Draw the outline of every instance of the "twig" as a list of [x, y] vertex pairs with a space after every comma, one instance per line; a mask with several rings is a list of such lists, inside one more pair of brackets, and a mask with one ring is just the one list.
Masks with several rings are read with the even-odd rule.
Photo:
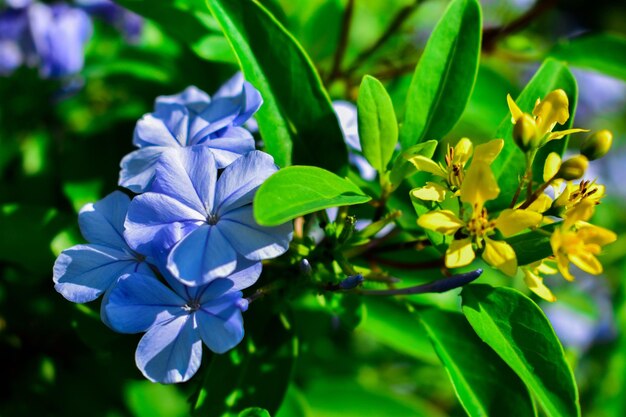
[[528, 11], [512, 21], [502, 26], [490, 28], [484, 28], [483, 33], [482, 49], [486, 52], [490, 52], [494, 50], [497, 41], [502, 38], [506, 37], [523, 29], [533, 22], [538, 17], [555, 6], [557, 4], [557, 0], [538, 0]]
[[348, 0], [348, 3], [344, 12], [341, 24], [341, 29], [337, 49], [336, 49], [331, 70], [327, 78], [327, 82], [334, 80], [341, 74], [341, 65], [346, 52], [354, 8], [354, 0]]
[[412, 14], [417, 8], [417, 6], [424, 0], [415, 0], [410, 4], [405, 6], [398, 11], [385, 30], [375, 43], [365, 50], [361, 52], [350, 66], [345, 72], [348, 76], [359, 67], [384, 45]]
[[350, 291], [360, 295], [374, 295], [383, 296], [404, 295], [408, 295], [430, 293], [442, 293], [465, 285], [477, 279], [482, 273], [482, 269], [477, 269], [477, 270], [430, 282], [426, 284], [405, 288], [381, 290], [367, 290], [357, 289]]

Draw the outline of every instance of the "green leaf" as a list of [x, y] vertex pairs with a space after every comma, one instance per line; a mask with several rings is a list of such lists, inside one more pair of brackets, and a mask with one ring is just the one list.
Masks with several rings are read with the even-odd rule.
[[239, 346], [224, 354], [214, 354], [206, 370], [201, 388], [194, 400], [193, 416], [221, 416], [240, 412], [249, 407], [260, 407], [272, 415], [278, 410], [287, 389], [297, 354], [297, 340], [292, 330], [288, 328], [286, 320], [272, 312], [267, 308], [259, 311], [259, 307], [253, 306], [251, 314], [246, 315], [246, 336]]
[[404, 179], [416, 173], [417, 169], [414, 164], [409, 161], [409, 159], [415, 156], [420, 155], [428, 158], [432, 158], [438, 144], [437, 140], [429, 140], [419, 144], [411, 146], [400, 153], [394, 161], [390, 175], [390, 182], [394, 191]]
[[207, 0], [207, 4], [224, 32], [238, 58], [246, 79], [259, 89], [264, 100], [264, 104], [256, 115], [267, 152], [273, 155], [278, 165], [285, 166], [293, 163], [320, 166], [333, 171], [342, 171], [347, 165], [347, 151], [340, 128], [329, 98], [314, 67], [302, 48], [288, 31], [258, 2], [247, 0]]
[[531, 416], [536, 415], [528, 390], [517, 376], [500, 358], [479, 339], [461, 314], [430, 309], [419, 312], [419, 317], [429, 337], [451, 380], [458, 398], [470, 417], [519, 415], [520, 416]]
[[479, 3], [475, 0], [454, 0], [450, 5], [432, 33], [415, 71], [407, 96], [405, 118], [400, 130], [400, 144], [405, 148], [428, 139], [439, 139], [449, 132], [459, 119], [470, 98], [478, 69], [482, 30], [482, 21]]
[[330, 207], [360, 204], [372, 199], [351, 182], [323, 169], [309, 166], [293, 166], [279, 170], [264, 182], [256, 193], [253, 206], [255, 219], [260, 224], [266, 226], [273, 226], [281, 224], [300, 216]]
[[125, 401], [135, 417], [183, 417], [188, 416], [188, 405], [185, 397], [182, 393], [178, 391], [176, 386], [155, 384], [148, 381], [131, 381], [125, 387]]
[[364, 155], [368, 161], [381, 175], [387, 170], [387, 166], [393, 154], [398, 138], [398, 126], [392, 102], [383, 85], [375, 78], [366, 75], [362, 80], [357, 101], [358, 115], [358, 128], [360, 141]]
[[[559, 88], [565, 91], [569, 99], [570, 109], [570, 119], [562, 126], [558, 124], [554, 131], [567, 129], [572, 125], [576, 108], [577, 98], [577, 87], [575, 79], [565, 64], [553, 59], [546, 59], [516, 100], [517, 104], [523, 112], [531, 113], [538, 98], [542, 99], [550, 92]], [[512, 137], [513, 126], [510, 114], [506, 115], [497, 131], [495, 137], [504, 139], [504, 146], [500, 154], [492, 164], [492, 170], [498, 182], [501, 192], [497, 199], [489, 203], [487, 207], [493, 210], [500, 210], [509, 206], [519, 182], [519, 178], [523, 175], [525, 168], [525, 156], [515, 143]], [[543, 167], [547, 155], [551, 152], [563, 153], [567, 146], [567, 137], [559, 140], [553, 140], [539, 150], [535, 159], [535, 163], [533, 168], [534, 178], [537, 182], [542, 182]], [[502, 97], [502, 105], [506, 107], [506, 97]]]
[[464, 287], [462, 293], [463, 312], [479, 337], [493, 349], [515, 372], [529, 388], [548, 417], [571, 417], [580, 416], [580, 409], [578, 393], [573, 374], [564, 356], [563, 349], [548, 320], [542, 311], [532, 300], [515, 290], [503, 287], [496, 288], [486, 285], [472, 285]]
[[392, 348], [401, 353], [431, 364], [435, 364], [439, 361], [424, 332], [420, 331], [416, 315], [405, 306], [393, 300], [377, 299], [366, 299], [363, 300], [366, 308], [366, 314], [358, 330], [366, 332], [376, 338], [379, 342]]
[[514, 236], [505, 240], [514, 249], [517, 259], [518, 265], [523, 266], [540, 260], [552, 255], [553, 251], [550, 242], [550, 236], [557, 224], [550, 224], [535, 230]]
[[584, 35], [557, 44], [549, 53], [552, 57], [565, 61], [572, 66], [598, 71], [610, 76], [624, 80], [626, 80], [626, 37], [612, 34], [603, 33], [601, 34]]
[[239, 413], [238, 417], [271, 417], [268, 411], [257, 407], [251, 407], [253, 408], [248, 408]]

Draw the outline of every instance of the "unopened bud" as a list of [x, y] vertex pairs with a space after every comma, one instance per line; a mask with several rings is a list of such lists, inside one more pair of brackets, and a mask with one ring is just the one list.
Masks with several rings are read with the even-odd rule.
[[524, 113], [516, 122], [513, 129], [513, 137], [515, 142], [522, 151], [526, 152], [536, 146], [536, 139], [537, 133], [536, 124], [534, 118], [528, 114]]
[[563, 162], [560, 167], [556, 176], [556, 178], [564, 179], [568, 181], [575, 180], [580, 178], [584, 175], [586, 170], [588, 166], [588, 159], [583, 155], [578, 155]]
[[611, 131], [604, 129], [591, 135], [582, 143], [580, 151], [582, 155], [586, 156], [590, 160], [596, 160], [607, 154], [612, 145], [613, 139], [613, 135]]
[[303, 275], [307, 276], [311, 276], [312, 272], [312, 268], [309, 262], [306, 258], [305, 258], [300, 261], [299, 265], [300, 271]]

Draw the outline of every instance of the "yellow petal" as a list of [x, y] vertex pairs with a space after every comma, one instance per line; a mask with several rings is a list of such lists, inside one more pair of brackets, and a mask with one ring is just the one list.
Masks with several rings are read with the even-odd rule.
[[547, 301], [552, 302], [556, 301], [556, 298], [550, 290], [545, 285], [541, 276], [535, 274], [530, 270], [526, 268], [523, 269], [524, 275], [524, 280], [529, 289], [543, 299]]
[[501, 241], [496, 241], [489, 238], [485, 237], [485, 249], [482, 255], [482, 257], [486, 262], [494, 267], [499, 269], [504, 273], [512, 277], [516, 275], [517, 267], [517, 262], [516, 255], [512, 247], [508, 243]]
[[425, 171], [439, 176], [446, 177], [447, 174], [446, 171], [441, 168], [441, 166], [432, 160], [421, 155], [417, 155], [407, 159], [415, 166], [417, 170], [421, 171]]
[[455, 268], [469, 265], [475, 258], [475, 254], [472, 245], [472, 241], [470, 237], [465, 239], [457, 240], [453, 240], [446, 252], [445, 259], [446, 268]]
[[585, 222], [582, 226], [576, 225], [579, 226], [578, 232], [578, 236], [582, 239], [585, 244], [592, 244], [602, 246], [615, 242], [617, 239], [617, 235], [610, 230], [601, 227], [586, 223]]
[[573, 282], [574, 278], [569, 271], [569, 260], [567, 256], [561, 252], [561, 248], [563, 243], [564, 235], [559, 228], [556, 228], [550, 238], [550, 242], [554, 255], [556, 259], [557, 267], [565, 279]]
[[575, 265], [584, 271], [590, 274], [597, 275], [602, 273], [603, 269], [602, 265], [594, 255], [594, 254], [583, 250], [578, 252], [574, 254], [569, 254], [569, 260]]
[[553, 152], [547, 156], [544, 166], [543, 177], [544, 182], [548, 182], [550, 180], [556, 175], [560, 168], [561, 164], [561, 158], [557, 153]]
[[534, 201], [528, 206], [527, 210], [533, 211], [539, 213], [543, 213], [551, 207], [552, 203], [552, 199], [546, 194], [542, 194]]
[[573, 128], [574, 129], [570, 129], [554, 132], [548, 135], [547, 140], [548, 141], [553, 140], [560, 139], [567, 135], [574, 133], [585, 132], [589, 132], [589, 130], [587, 129]]
[[514, 125], [516, 123], [518, 119], [522, 117], [523, 113], [509, 94], [507, 94], [507, 102], [512, 116], [511, 121]]
[[480, 145], [476, 146], [474, 153], [474, 161], [482, 161], [490, 165], [497, 157], [503, 148], [504, 142], [502, 139], [495, 139]]
[[587, 221], [592, 217], [595, 210], [596, 203], [594, 201], [585, 199], [579, 202], [572, 207], [566, 210], [564, 217], [564, 222], [563, 226], [567, 228], [571, 226], [580, 221]]
[[465, 223], [457, 217], [452, 211], [446, 210], [438, 210], [436, 211], [429, 212], [420, 216], [417, 221], [418, 225], [423, 228], [433, 230], [448, 235], [453, 235], [459, 229], [465, 225]]
[[493, 174], [488, 164], [482, 161], [473, 161], [465, 177], [461, 186], [461, 201], [470, 203], [475, 210], [480, 210], [486, 201], [494, 199], [499, 195], [500, 190]]
[[460, 164], [463, 166], [465, 165], [471, 156], [473, 151], [473, 145], [471, 141], [467, 138], [461, 138], [454, 148], [454, 157], [452, 162], [455, 164]]
[[569, 103], [567, 95], [562, 89], [558, 89], [549, 93], [546, 97], [535, 106], [533, 113], [537, 118], [538, 135], [543, 136], [552, 131], [557, 122], [562, 125], [569, 119]]
[[411, 196], [418, 199], [427, 201], [431, 201], [442, 202], [445, 198], [446, 193], [448, 190], [444, 187], [436, 183], [431, 182], [427, 182], [425, 186], [411, 190]]
[[504, 209], [496, 220], [496, 228], [500, 230], [505, 237], [508, 237], [518, 233], [527, 228], [537, 226], [541, 221], [543, 217], [542, 215], [534, 211], [519, 209]]

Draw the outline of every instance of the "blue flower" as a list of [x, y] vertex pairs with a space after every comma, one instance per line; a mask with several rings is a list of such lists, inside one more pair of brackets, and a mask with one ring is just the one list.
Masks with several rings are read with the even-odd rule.
[[218, 168], [224, 168], [242, 155], [254, 149], [254, 140], [250, 132], [241, 126], [256, 112], [262, 103], [260, 95], [252, 85], [244, 81], [240, 73], [229, 81], [211, 98], [204, 92], [193, 86], [176, 95], [158, 97], [155, 104], [155, 112], [143, 116], [136, 126], [133, 142], [139, 149], [122, 158], [119, 184], [137, 193], [145, 191], [153, 180], [155, 167], [162, 154], [188, 147], [207, 147], [213, 152]]
[[292, 224], [288, 223], [274, 227], [262, 227], [253, 219], [252, 204], [254, 194], [263, 181], [278, 170], [271, 156], [259, 151], [253, 151], [241, 157], [224, 169], [219, 177], [216, 163], [210, 149], [206, 147], [191, 147], [176, 153], [164, 153], [156, 170], [156, 177], [150, 191], [134, 198], [130, 205], [125, 225], [125, 236], [131, 248], [143, 254], [160, 258], [165, 251], [167, 256], [167, 269], [183, 283], [194, 286], [205, 284], [217, 278], [226, 277], [242, 268], [241, 257], [251, 261], [259, 261], [279, 256], [287, 250], [292, 236]]
[[111, 292], [106, 308], [106, 313], [114, 330], [124, 333], [135, 333], [146, 332], [139, 342], [135, 357], [137, 366], [146, 377], [153, 382], [170, 383], [184, 382], [191, 378], [200, 366], [202, 354], [202, 341], [212, 352], [223, 353], [237, 345], [242, 339], [244, 335], [242, 312], [246, 310], [248, 305], [247, 300], [242, 298], [241, 287], [235, 283], [247, 282], [244, 271], [243, 276], [234, 276], [235, 281], [228, 279], [217, 279], [207, 285], [195, 287], [187, 287], [166, 276], [166, 280], [173, 289], [168, 288], [154, 277], [141, 274], [132, 274], [122, 277]]
[[130, 201], [128, 197], [121, 192], [117, 191], [110, 194], [95, 204], [88, 204], [81, 209], [78, 220], [82, 235], [90, 243], [76, 245], [62, 252], [57, 259], [53, 268], [53, 278], [56, 290], [64, 296], [67, 300], [78, 303], [93, 301], [111, 288], [119, 277], [130, 272], [152, 273], [150, 267], [143, 259], [130, 249], [123, 237], [123, 225]]
[[92, 24], [87, 14], [82, 10], [63, 4], [57, 4], [50, 6], [40, 3], [33, 3], [28, 8], [28, 12], [30, 32], [36, 53], [39, 58], [40, 75], [45, 78], [54, 77], [63, 77], [77, 73], [82, 69], [84, 61], [84, 46], [91, 36], [92, 30]]
[[5, 76], [9, 75], [16, 69], [23, 64], [25, 57], [24, 44], [27, 36], [28, 26], [27, 12], [21, 9], [6, 9], [0, 13], [0, 76]]

